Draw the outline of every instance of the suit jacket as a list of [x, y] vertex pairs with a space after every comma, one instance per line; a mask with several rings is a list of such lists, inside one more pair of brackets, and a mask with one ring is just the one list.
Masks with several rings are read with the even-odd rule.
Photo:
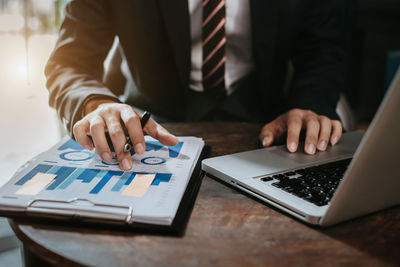
[[[60, 30], [59, 39], [46, 67], [47, 85], [50, 94], [49, 101], [51, 106], [55, 107], [70, 131], [77, 120], [81, 119], [83, 102], [90, 96], [99, 96], [107, 98], [117, 99], [116, 91], [103, 83], [103, 62], [113, 42], [115, 35], [119, 37], [121, 51], [126, 59], [136, 85], [127, 93], [127, 102], [140, 108], [149, 110], [174, 120], [186, 120], [185, 114], [196, 106], [189, 102], [190, 94], [188, 89], [190, 70], [190, 20], [187, 0], [73, 0], [66, 6], [66, 15]], [[249, 107], [258, 120], [266, 122], [290, 108], [310, 109], [320, 114], [336, 117], [335, 109], [340, 89], [343, 85], [342, 61], [343, 54], [338, 41], [339, 34], [330, 10], [330, 0], [250, 0], [253, 54], [255, 65], [255, 69], [250, 82], [236, 93], [237, 100], [244, 103], [244, 110]], [[287, 74], [289, 63], [293, 65], [294, 71], [289, 92], [285, 93], [283, 89]], [[200, 101], [199, 107], [213, 100], [212, 96]]]

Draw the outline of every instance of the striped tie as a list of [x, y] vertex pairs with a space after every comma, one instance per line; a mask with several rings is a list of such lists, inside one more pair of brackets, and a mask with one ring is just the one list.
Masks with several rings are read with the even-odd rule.
[[203, 82], [204, 91], [211, 89], [225, 89], [224, 77], [226, 56], [225, 55], [226, 38], [225, 35], [225, 0], [203, 0], [202, 4], [203, 8], [202, 38], [203, 42], [203, 62], [202, 66]]

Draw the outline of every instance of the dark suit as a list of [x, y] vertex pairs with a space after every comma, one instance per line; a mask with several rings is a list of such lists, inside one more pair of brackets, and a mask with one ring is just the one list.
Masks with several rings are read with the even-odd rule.
[[[173, 120], [209, 119], [209, 111], [220, 110], [220, 106], [226, 106], [226, 110], [233, 109], [231, 117], [240, 120], [246, 119], [266, 122], [285, 111], [294, 107], [307, 109], [336, 118], [335, 109], [340, 89], [343, 85], [342, 62], [343, 55], [338, 43], [338, 34], [330, 13], [328, 0], [251, 0], [250, 4], [255, 72], [245, 81], [239, 87], [231, 97], [221, 99], [212, 93], [201, 95], [195, 93], [188, 89], [190, 69], [190, 16], [188, 10], [188, 0], [76, 0], [69, 3], [66, 9], [66, 17], [61, 27], [59, 40], [46, 68], [47, 84], [50, 94], [50, 105], [56, 108], [70, 130], [75, 122], [81, 118], [83, 101], [90, 95], [101, 95], [105, 97], [116, 98], [115, 94], [102, 82], [103, 72], [103, 62], [111, 46], [115, 36], [119, 36], [120, 46], [129, 66], [136, 85], [129, 91], [127, 102], [142, 109], [147, 109]], [[288, 96], [282, 90], [286, 78], [289, 61], [294, 65], [294, 73]], [[204, 108], [205, 112], [196, 112]]]

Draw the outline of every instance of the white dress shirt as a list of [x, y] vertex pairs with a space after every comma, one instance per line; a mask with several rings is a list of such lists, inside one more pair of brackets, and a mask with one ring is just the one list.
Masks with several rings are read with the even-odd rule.
[[[227, 40], [226, 47], [225, 80], [225, 85], [228, 95], [233, 92], [236, 83], [253, 71], [254, 67], [254, 63], [252, 55], [252, 46], [250, 16], [250, 7], [249, 0], [226, 0], [226, 19], [225, 32]], [[188, 0], [189, 4], [191, 37], [192, 46], [191, 47], [191, 61], [190, 84], [190, 88], [199, 92], [205, 91], [202, 84], [202, 59], [203, 55], [202, 44], [202, 0]]]

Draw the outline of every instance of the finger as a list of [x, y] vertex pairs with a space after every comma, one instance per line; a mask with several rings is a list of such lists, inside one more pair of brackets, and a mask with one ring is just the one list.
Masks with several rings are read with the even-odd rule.
[[144, 128], [145, 132], [154, 138], [158, 140], [163, 144], [168, 146], [172, 146], [177, 145], [179, 141], [178, 138], [170, 133], [163, 127], [157, 123], [152, 119], [149, 119]]
[[317, 147], [319, 151], [325, 151], [327, 147], [331, 135], [332, 125], [331, 121], [328, 117], [324, 116], [320, 116], [319, 120], [320, 124], [320, 130], [318, 143]]
[[119, 112], [113, 112], [103, 117], [106, 123], [107, 128], [116, 154], [119, 162], [120, 168], [123, 170], [130, 170], [132, 167], [132, 159], [130, 153], [124, 151], [124, 147], [126, 143], [126, 137], [121, 124], [120, 121], [121, 120]]
[[105, 124], [103, 119], [99, 116], [94, 116], [90, 121], [90, 133], [92, 137], [96, 149], [103, 161], [108, 162], [112, 161], [112, 155], [105, 136]]
[[337, 143], [340, 139], [342, 135], [343, 130], [341, 122], [337, 120], [333, 120], [332, 123], [332, 129], [331, 142], [332, 146], [336, 145]]
[[92, 141], [91, 140], [87, 135], [90, 129], [90, 124], [88, 120], [82, 119], [84, 120], [81, 120], [76, 123], [75, 124], [73, 128], [73, 133], [76, 141], [83, 147], [88, 150], [92, 150], [94, 146]]
[[264, 147], [268, 147], [272, 145], [274, 141], [274, 135], [272, 131], [268, 128], [266, 129], [268, 130], [263, 131], [263, 136], [259, 138], [262, 140], [262, 146]]
[[287, 126], [288, 130], [287, 137], [287, 148], [290, 152], [294, 152], [297, 150], [299, 141], [300, 134], [303, 124], [303, 122], [300, 116], [296, 114], [288, 114], [288, 119]]
[[137, 113], [130, 107], [125, 107], [121, 112], [121, 118], [125, 125], [128, 131], [131, 140], [133, 145], [134, 151], [139, 154], [141, 154], [145, 152], [145, 142], [143, 132], [141, 125], [140, 119]]
[[304, 149], [306, 153], [311, 155], [315, 154], [316, 150], [316, 147], [318, 139], [320, 129], [320, 125], [318, 120], [316, 116], [311, 116], [306, 119], [305, 124], [306, 122], [306, 134], [305, 145]]
[[263, 147], [267, 147], [271, 145], [272, 145], [275, 140], [280, 138], [286, 130], [286, 126], [285, 121], [286, 123], [286, 117], [284, 116], [280, 116], [273, 121], [269, 123], [264, 126], [260, 133], [259, 138], [262, 143]]

